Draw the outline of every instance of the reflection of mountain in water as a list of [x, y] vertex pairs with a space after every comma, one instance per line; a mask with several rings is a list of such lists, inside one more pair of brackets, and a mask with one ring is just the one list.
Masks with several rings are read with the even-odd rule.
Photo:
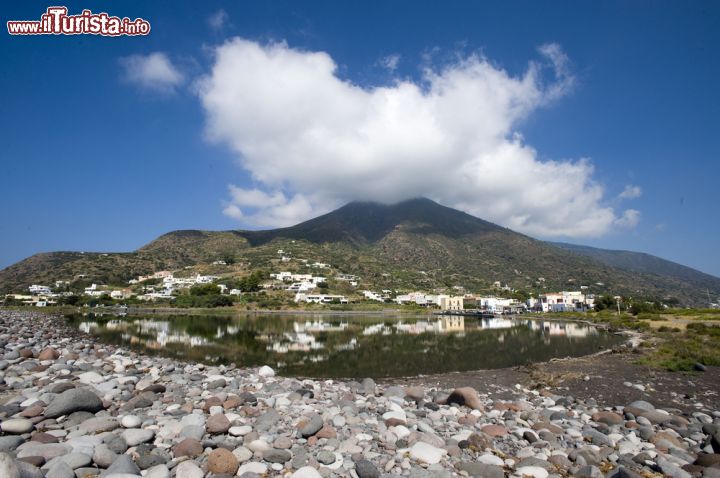
[[398, 317], [370, 316], [355, 320], [344, 317], [313, 319], [267, 315], [227, 317], [185, 316], [154, 318], [145, 317], [107, 320], [77, 317], [76, 326], [84, 332], [102, 336], [106, 340], [194, 360], [251, 365], [270, 364], [289, 375], [333, 377], [395, 376], [509, 366], [556, 357], [583, 355], [617, 343], [619, 339], [583, 323], [535, 320], [524, 318], [503, 318], [482, 319], [460, 316], [424, 317], [418, 320]]

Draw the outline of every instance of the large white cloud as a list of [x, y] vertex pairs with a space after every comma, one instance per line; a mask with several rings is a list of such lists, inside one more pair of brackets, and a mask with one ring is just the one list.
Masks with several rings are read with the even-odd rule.
[[237, 154], [240, 165], [250, 173], [255, 186], [248, 189], [232, 186], [224, 212], [245, 224], [266, 227], [291, 225], [353, 200], [397, 201], [421, 195], [522, 232], [544, 236], [594, 236], [637, 222], [637, 211], [617, 213], [604, 202], [603, 188], [593, 180], [593, 167], [589, 160], [542, 160], [517, 132], [518, 124], [539, 107], [566, 94], [574, 85], [567, 58], [557, 44], [539, 47], [540, 60], [531, 62], [524, 74], [515, 77], [481, 56], [472, 55], [440, 68], [426, 67], [419, 81], [398, 78], [389, 86], [363, 88], [337, 76], [337, 65], [327, 53], [296, 50], [283, 43], [261, 44], [236, 37], [216, 49], [213, 69], [200, 81], [199, 94], [206, 114], [208, 138], [227, 145]]

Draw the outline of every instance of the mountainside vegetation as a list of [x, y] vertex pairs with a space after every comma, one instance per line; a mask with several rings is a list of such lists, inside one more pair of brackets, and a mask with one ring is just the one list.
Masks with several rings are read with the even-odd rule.
[[[361, 280], [356, 290], [377, 289], [499, 293], [495, 283], [533, 293], [584, 288], [587, 293], [610, 294], [658, 299], [673, 298], [685, 305], [707, 305], [709, 293], [714, 298], [720, 295], [720, 279], [650, 255], [620, 251], [610, 251], [540, 241], [425, 199], [415, 199], [392, 205], [369, 203], [351, 203], [335, 211], [291, 227], [265, 231], [225, 231], [219, 232], [188, 230], [169, 232], [134, 252], [109, 254], [64, 252], [38, 254], [0, 271], [0, 293], [24, 292], [30, 284], [52, 285], [56, 280], [121, 285], [136, 276], [164, 270], [211, 273], [230, 280], [239, 280], [254, 273], [256, 278], [283, 270], [333, 276], [340, 273], [357, 275]], [[331, 264], [331, 269], [317, 270], [310, 266], [316, 262]], [[332, 281], [334, 287], [350, 291], [349, 285]]]

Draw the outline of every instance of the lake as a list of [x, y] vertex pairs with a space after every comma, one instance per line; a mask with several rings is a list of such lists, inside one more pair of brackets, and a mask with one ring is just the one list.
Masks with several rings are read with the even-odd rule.
[[129, 347], [134, 350], [207, 363], [234, 363], [238, 366], [270, 365], [285, 376], [332, 378], [395, 377], [509, 367], [561, 357], [587, 355], [623, 342], [621, 337], [580, 322], [516, 318], [479, 319], [474, 317], [448, 316], [424, 316], [420, 317], [373, 315], [289, 314], [251, 314], [222, 317], [194, 315], [132, 315], [120, 318], [109, 315], [101, 316], [91, 314], [68, 316], [72, 325], [107, 342]]

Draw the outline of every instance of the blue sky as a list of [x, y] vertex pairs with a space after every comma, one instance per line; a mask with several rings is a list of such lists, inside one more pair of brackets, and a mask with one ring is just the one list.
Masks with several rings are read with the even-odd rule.
[[[272, 124], [256, 120], [276, 106], [295, 112], [298, 97], [283, 97], [279, 81], [287, 81], [291, 92], [298, 86], [294, 60], [303, 61], [319, 51], [337, 70], [309, 72], [320, 89], [327, 81], [329, 103], [343, 103], [349, 96], [360, 109], [375, 98], [369, 93], [381, 86], [396, 95], [399, 83], [417, 87], [412, 100], [400, 101], [400, 109], [432, 104], [430, 90], [454, 74], [476, 81], [473, 71], [504, 72], [500, 88], [517, 88], [534, 64], [540, 66], [537, 83], [517, 94], [527, 111], [515, 116], [502, 108], [497, 117], [510, 123], [482, 152], [519, 144], [516, 160], [539, 168], [537, 174], [522, 176], [523, 190], [496, 190], [482, 182], [451, 197], [430, 189], [426, 195], [539, 237], [610, 248], [644, 251], [720, 276], [720, 256], [717, 252], [720, 163], [720, 104], [719, 5], [715, 2], [454, 2], [451, 8], [439, 2], [92, 2], [68, 2], [70, 14], [84, 9], [149, 20], [153, 29], [148, 37], [41, 36], [16, 38], [3, 32], [0, 42], [2, 107], [0, 111], [0, 205], [0, 268], [37, 252], [58, 250], [131, 251], [170, 230], [254, 228], [305, 217], [350, 199], [396, 200], [426, 187], [411, 181], [413, 163], [405, 164], [408, 179], [385, 183], [358, 181], [357, 191], [338, 192], [338, 178], [312, 180], [292, 170], [296, 162], [255, 152], [257, 145], [272, 137]], [[147, 84], [132, 75], [132, 58], [142, 60], [161, 53], [181, 79]], [[49, 4], [29, 1], [3, 5], [2, 20], [38, 19]], [[410, 151], [394, 137], [368, 136], [369, 148], [392, 169], [388, 151]], [[302, 165], [310, 151], [337, 157], [337, 165], [352, 161], [325, 145], [310, 144], [294, 158]], [[239, 82], [225, 85], [219, 73], [236, 62], [254, 67], [229, 71]], [[494, 115], [486, 112], [480, 95], [476, 114], [460, 127]], [[420, 171], [432, 171], [434, 156], [421, 153]], [[339, 113], [312, 102], [332, 124]], [[573, 228], [585, 215], [598, 218], [583, 229]], [[559, 47], [560, 57], [538, 52], [546, 45]], [[239, 107], [253, 120], [247, 124], [233, 116]], [[288, 69], [272, 78], [262, 76], [274, 66]], [[588, 182], [575, 190], [568, 182], [577, 176]], [[464, 116], [464, 108], [453, 103], [453, 118]], [[434, 71], [441, 80], [429, 81], [422, 68]], [[241, 83], [249, 97], [233, 100]], [[273, 210], [258, 205], [259, 199], [278, 203]], [[267, 97], [260, 96], [266, 83], [277, 88]], [[551, 169], [549, 161], [567, 162], [568, 168]], [[538, 207], [518, 203], [525, 193]], [[439, 126], [441, 133], [454, 126], [454, 118]], [[292, 125], [303, 135], [301, 114]], [[217, 48], [236, 37], [241, 39], [224, 50]], [[473, 136], [455, 137], [461, 146]], [[262, 58], [248, 64], [254, 51]]]

